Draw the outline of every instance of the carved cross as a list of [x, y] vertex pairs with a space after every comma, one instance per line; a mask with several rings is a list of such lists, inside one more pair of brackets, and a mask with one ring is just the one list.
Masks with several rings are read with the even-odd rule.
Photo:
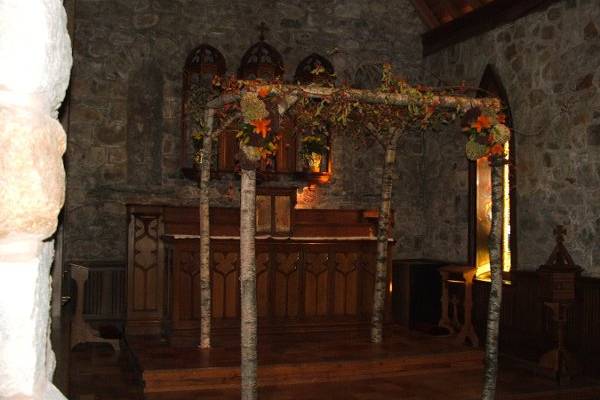
[[256, 28], [260, 33], [259, 39], [261, 40], [259, 41], [264, 41], [265, 39], [265, 33], [269, 31], [270, 29], [270, 27], [269, 29], [264, 21], [263, 20]]
[[567, 232], [565, 227], [562, 225], [558, 225], [554, 228], [553, 232], [555, 236], [558, 243], [563, 243], [564, 241], [564, 236], [565, 236]]

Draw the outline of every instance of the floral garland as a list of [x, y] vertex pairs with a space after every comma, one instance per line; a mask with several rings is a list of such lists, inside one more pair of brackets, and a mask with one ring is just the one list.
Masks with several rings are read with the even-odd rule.
[[[384, 65], [379, 93], [398, 93], [408, 96], [408, 103], [402, 107], [384, 103], [380, 104], [363, 103], [352, 99], [344, 88], [337, 89], [330, 95], [323, 97], [318, 101], [296, 89], [288, 89], [280, 82], [240, 81], [233, 77], [224, 79], [215, 77], [212, 82], [214, 87], [223, 94], [230, 93], [241, 96], [239, 103], [226, 104], [220, 111], [222, 117], [235, 110], [241, 111], [242, 120], [238, 126], [237, 138], [242, 149], [250, 159], [267, 158], [275, 153], [280, 135], [279, 128], [280, 119], [285, 117], [278, 114], [278, 106], [286, 101], [286, 96], [291, 95], [299, 97], [290, 114], [296, 114], [294, 124], [307, 139], [301, 141], [302, 145], [317, 144], [311, 137], [311, 133], [322, 128], [341, 128], [359, 133], [358, 138], [365, 138], [369, 136], [360, 134], [366, 130], [373, 131], [372, 127], [378, 127], [379, 134], [386, 134], [398, 129], [405, 131], [436, 129], [462, 116], [462, 129], [468, 138], [466, 145], [466, 155], [469, 160], [474, 160], [487, 156], [504, 158], [504, 144], [509, 140], [511, 132], [505, 124], [505, 116], [494, 108], [472, 108], [465, 112], [459, 104], [455, 109], [442, 107], [436, 99], [440, 95], [452, 96], [464, 92], [465, 88], [461, 86], [458, 90], [433, 88], [420, 85], [414, 87], [394, 76], [390, 65]], [[197, 140], [201, 138], [199, 134], [193, 137]]]
[[488, 156], [496, 158], [504, 158], [504, 145], [509, 141], [511, 133], [509, 128], [505, 125], [506, 119], [504, 113], [497, 113], [490, 109], [471, 108], [462, 116], [462, 131], [468, 136], [468, 140], [466, 144], [466, 155], [468, 159], [473, 160]]

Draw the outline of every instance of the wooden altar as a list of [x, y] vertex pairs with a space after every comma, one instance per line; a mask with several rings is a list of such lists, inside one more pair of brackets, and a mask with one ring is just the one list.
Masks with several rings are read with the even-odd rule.
[[[259, 232], [256, 237], [257, 305], [261, 332], [296, 332], [333, 330], [368, 324], [371, 315], [374, 281], [376, 242], [376, 212], [361, 210], [319, 210], [297, 209], [291, 207], [288, 232], [272, 231]], [[200, 317], [199, 279], [199, 216], [197, 207], [146, 206], [130, 205], [128, 209], [129, 221], [128, 294], [127, 334], [159, 334], [167, 336], [173, 344], [194, 344], [199, 337]], [[239, 208], [211, 208], [211, 275], [213, 334], [220, 335], [239, 331]], [[390, 316], [390, 302], [387, 301], [386, 315]], [[391, 268], [388, 268], [388, 281], [391, 282]]]

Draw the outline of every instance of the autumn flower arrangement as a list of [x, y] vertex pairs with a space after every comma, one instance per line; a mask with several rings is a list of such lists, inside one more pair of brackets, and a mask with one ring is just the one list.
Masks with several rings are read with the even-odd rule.
[[242, 149], [245, 153], [252, 152], [252, 154], [246, 154], [248, 158], [257, 160], [273, 154], [276, 149], [276, 140], [275, 127], [273, 123], [272, 113], [268, 110], [269, 102], [269, 98], [272, 96], [270, 87], [264, 86], [255, 91], [247, 91], [242, 93], [240, 101], [240, 105], [243, 121], [237, 135]]
[[505, 115], [488, 109], [472, 108], [463, 114], [462, 123], [462, 131], [468, 136], [468, 140], [466, 144], [466, 154], [468, 159], [475, 160], [487, 156], [502, 158], [504, 157], [504, 145], [510, 138], [511, 131], [505, 124]]

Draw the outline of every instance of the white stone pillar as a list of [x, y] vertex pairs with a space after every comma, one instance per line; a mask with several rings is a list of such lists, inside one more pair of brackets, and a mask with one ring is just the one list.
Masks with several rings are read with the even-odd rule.
[[66, 91], [72, 62], [70, 41], [66, 30], [66, 16], [61, 0], [0, 0], [0, 108], [0, 399], [65, 399], [51, 383], [55, 362], [49, 339], [50, 281], [49, 271], [53, 255], [52, 242], [42, 242], [56, 230], [57, 217], [64, 200], [65, 177], [62, 159], [66, 144], [64, 131], [56, 119], [58, 110]]

